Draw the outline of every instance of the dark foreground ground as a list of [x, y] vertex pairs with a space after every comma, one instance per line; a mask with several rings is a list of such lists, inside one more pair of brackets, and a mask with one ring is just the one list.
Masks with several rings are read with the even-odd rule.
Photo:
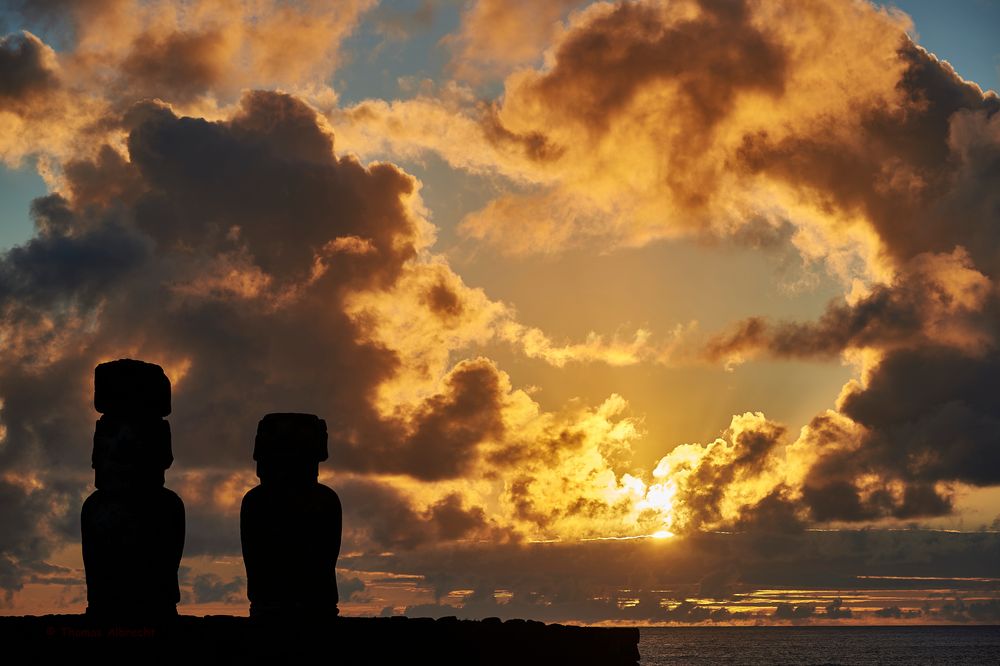
[[639, 663], [639, 629], [629, 628], [602, 628], [567, 626], [520, 620], [463, 621], [452, 618], [341, 618], [314, 622], [276, 623], [229, 616], [180, 616], [170, 621], [153, 623], [136, 620], [101, 622], [83, 615], [50, 615], [46, 616], [0, 617], [0, 639], [7, 653], [21, 654], [27, 663], [99, 664], [120, 663], [189, 665], [199, 663], [279, 664], [300, 663], [348, 664], [398, 664], [424, 662], [439, 664], [548, 664], [566, 663], [632, 665]]

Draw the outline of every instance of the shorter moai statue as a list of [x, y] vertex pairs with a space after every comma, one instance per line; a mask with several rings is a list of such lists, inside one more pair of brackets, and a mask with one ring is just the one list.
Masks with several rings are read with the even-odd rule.
[[97, 490], [88, 497], [82, 508], [82, 544], [87, 586], [88, 614], [124, 618], [156, 618], [176, 615], [176, 605], [179, 601], [178, 569], [182, 554], [185, 534], [184, 506], [180, 498], [164, 486], [164, 472], [173, 462], [169, 424], [164, 417], [170, 414], [170, 383], [160, 366], [130, 359], [122, 359], [98, 365], [95, 371], [94, 407], [102, 416], [96, 423], [92, 460]]
[[318, 464], [328, 458], [326, 422], [311, 414], [273, 413], [265, 416], [258, 425], [253, 455], [261, 484], [247, 492], [242, 501], [240, 520], [242, 549], [247, 575], [247, 583], [251, 617], [318, 619], [337, 615], [339, 599], [336, 578], [336, 564], [341, 545], [342, 509], [337, 492], [318, 482]]

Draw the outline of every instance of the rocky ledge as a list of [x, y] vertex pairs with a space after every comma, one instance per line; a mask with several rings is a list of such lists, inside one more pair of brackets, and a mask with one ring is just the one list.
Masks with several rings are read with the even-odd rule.
[[373, 664], [429, 663], [434, 664], [548, 664], [564, 663], [637, 665], [639, 629], [568, 626], [531, 621], [490, 618], [481, 621], [395, 617], [381, 618], [343, 617], [326, 620], [279, 622], [228, 616], [180, 616], [165, 622], [144, 622], [139, 620], [99, 621], [84, 615], [50, 615], [46, 616], [0, 617], [0, 637], [7, 651], [25, 655], [35, 663], [51, 663], [58, 659], [67, 663], [130, 663], [186, 665], [197, 663], [282, 664], [294, 663]]

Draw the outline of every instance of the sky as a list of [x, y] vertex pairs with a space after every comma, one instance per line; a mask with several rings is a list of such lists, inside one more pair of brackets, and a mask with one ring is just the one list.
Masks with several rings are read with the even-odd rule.
[[320, 474], [344, 504], [344, 536], [338, 568], [342, 614], [523, 617], [579, 623], [996, 622], [1000, 616], [1000, 358], [996, 349], [1000, 318], [1000, 97], [999, 2], [791, 0], [375, 2], [44, 1], [1, 5], [0, 74], [0, 613], [80, 612], [86, 605], [79, 523], [81, 502], [92, 492], [93, 367], [122, 356], [160, 364], [173, 382], [173, 463], [165, 481], [184, 501], [187, 519], [181, 613], [247, 613], [239, 534], [240, 498], [257, 483], [251, 454], [256, 423], [266, 412], [313, 412], [328, 422], [330, 455]]

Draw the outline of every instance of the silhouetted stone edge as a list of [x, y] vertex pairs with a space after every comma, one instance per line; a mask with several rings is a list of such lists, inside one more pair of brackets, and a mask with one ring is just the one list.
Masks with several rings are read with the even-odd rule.
[[0, 616], [0, 638], [8, 651], [19, 647], [37, 663], [57, 659], [94, 659], [103, 664], [112, 661], [178, 665], [216, 660], [222, 663], [323, 663], [357, 664], [408, 663], [421, 659], [448, 664], [548, 664], [557, 663], [638, 664], [638, 628], [579, 627], [522, 620], [459, 620], [455, 618], [349, 617], [315, 621], [277, 622], [230, 616], [181, 616], [164, 622], [102, 622], [84, 615]]

